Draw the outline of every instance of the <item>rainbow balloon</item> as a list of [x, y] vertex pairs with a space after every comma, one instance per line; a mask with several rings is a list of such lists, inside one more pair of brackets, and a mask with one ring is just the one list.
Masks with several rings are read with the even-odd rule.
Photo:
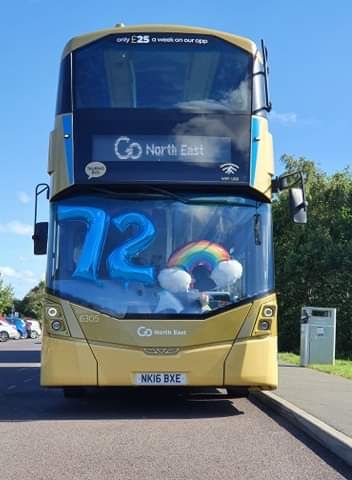
[[219, 262], [223, 261], [230, 260], [230, 256], [226, 249], [220, 245], [206, 240], [202, 240], [195, 242], [190, 242], [174, 252], [169, 258], [167, 264], [168, 267], [180, 267], [191, 273], [196, 266], [203, 266], [211, 272]]

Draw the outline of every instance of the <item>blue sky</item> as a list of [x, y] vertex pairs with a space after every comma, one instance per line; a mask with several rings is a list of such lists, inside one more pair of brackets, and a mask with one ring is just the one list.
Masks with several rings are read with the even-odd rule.
[[[352, 17], [352, 2], [348, 0], [333, 2], [326, 0], [299, 0], [292, 2], [277, 0], [253, 0], [249, 2], [233, 0], [178, 0], [174, 2], [167, 0], [131, 0], [127, 1], [99, 0], [3, 0], [0, 24], [1, 58], [0, 92], [2, 114], [0, 118], [1, 158], [0, 185], [0, 269], [6, 281], [13, 285], [17, 296], [21, 297], [42, 278], [45, 268], [45, 257], [33, 257], [31, 236], [33, 212], [33, 193], [36, 183], [48, 180], [46, 174], [48, 142], [48, 135], [53, 125], [55, 99], [60, 55], [66, 41], [73, 36], [111, 26], [119, 22], [127, 24], [168, 23], [203, 26], [222, 30], [249, 37], [257, 42], [264, 37], [269, 48], [271, 75], [271, 91], [274, 109], [271, 119], [271, 128], [274, 138], [276, 164], [283, 153], [305, 156], [316, 161], [329, 174], [351, 164], [350, 135], [348, 117], [352, 109], [352, 96], [350, 92], [352, 65], [350, 59], [350, 33]], [[47, 206], [43, 200], [41, 211], [43, 220], [47, 215]]]

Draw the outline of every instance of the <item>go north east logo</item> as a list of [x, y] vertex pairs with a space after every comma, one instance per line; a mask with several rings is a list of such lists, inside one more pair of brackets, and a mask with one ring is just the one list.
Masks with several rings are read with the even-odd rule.
[[130, 159], [137, 160], [142, 156], [143, 150], [140, 144], [136, 142], [130, 143], [130, 138], [126, 136], [121, 136], [116, 140], [115, 145], [115, 153], [118, 158], [122, 160], [126, 160]]
[[142, 337], [161, 336], [182, 336], [187, 335], [187, 331], [185, 330], [181, 330], [173, 328], [171, 329], [154, 329], [148, 328], [144, 326], [140, 326], [137, 330], [137, 335]]
[[204, 142], [201, 137], [179, 136], [177, 138], [172, 136], [158, 137], [143, 136], [134, 141], [129, 136], [120, 136], [114, 143], [114, 152], [118, 159], [125, 161], [128, 160], [137, 160], [143, 157], [153, 160], [174, 160], [180, 157], [186, 161], [191, 161], [195, 158], [200, 158], [204, 159], [206, 156], [206, 150], [205, 145], [211, 145], [212, 140], [205, 140], [209, 143]]
[[235, 175], [238, 171], [240, 167], [237, 164], [233, 163], [225, 163], [220, 165], [220, 169], [226, 174], [229, 175]]

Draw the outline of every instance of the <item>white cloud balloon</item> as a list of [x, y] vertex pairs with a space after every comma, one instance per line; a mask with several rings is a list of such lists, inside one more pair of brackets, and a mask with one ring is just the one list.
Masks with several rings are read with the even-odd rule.
[[241, 278], [243, 271], [242, 265], [236, 260], [229, 260], [227, 261], [223, 261], [218, 263], [210, 275], [211, 279], [215, 282], [218, 288], [225, 288], [234, 283]]
[[173, 293], [179, 293], [186, 292], [189, 290], [192, 279], [191, 275], [182, 269], [175, 267], [171, 268], [168, 268], [161, 270], [158, 276], [158, 280], [162, 288], [163, 288]]

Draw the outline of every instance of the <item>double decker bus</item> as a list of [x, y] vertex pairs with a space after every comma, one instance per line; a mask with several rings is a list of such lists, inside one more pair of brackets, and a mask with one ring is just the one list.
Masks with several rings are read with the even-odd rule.
[[[167, 25], [120, 26], [73, 38], [64, 49], [61, 64], [54, 129], [51, 133], [48, 172], [51, 177], [51, 187], [41, 183], [37, 188], [36, 198], [45, 191], [50, 201], [50, 223], [35, 221], [34, 244], [35, 254], [47, 254], [47, 267], [41, 378], [42, 386], [63, 388], [66, 396], [82, 393], [84, 387], [117, 386], [209, 386], [226, 388], [231, 395], [246, 393], [249, 388], [274, 389], [277, 385], [277, 305], [274, 290], [271, 201], [273, 192], [290, 184], [286, 178], [274, 178], [272, 138], [268, 128], [267, 113], [270, 109], [267, 78], [267, 52], [245, 38], [209, 29]], [[289, 191], [295, 222], [304, 222], [306, 207], [302, 185]]]

